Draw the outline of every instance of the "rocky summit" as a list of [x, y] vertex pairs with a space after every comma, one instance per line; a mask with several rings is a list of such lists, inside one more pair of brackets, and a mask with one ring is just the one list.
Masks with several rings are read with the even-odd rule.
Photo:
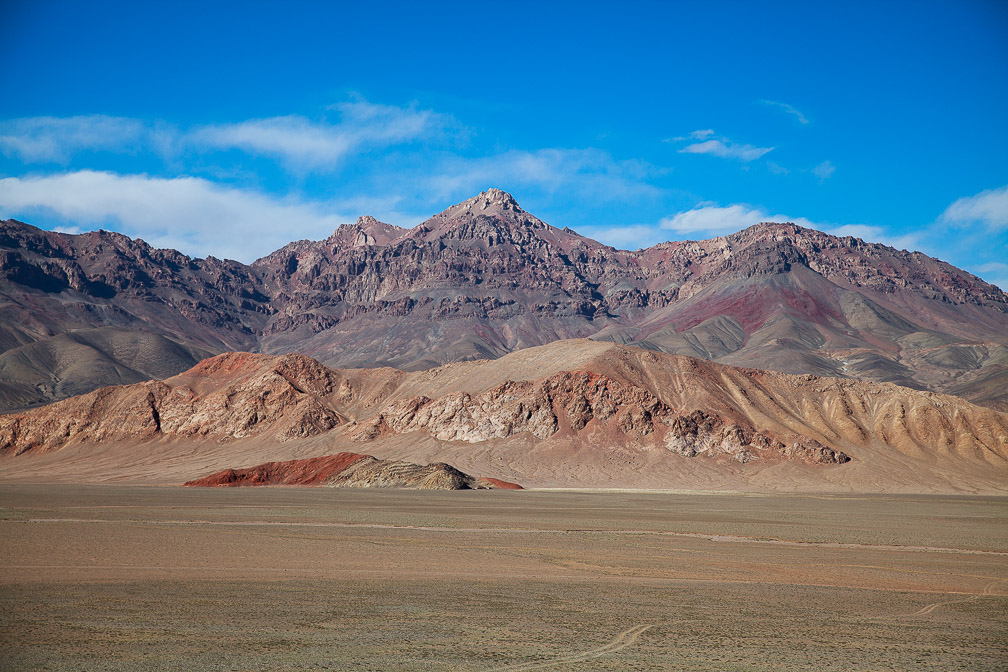
[[411, 372], [457, 361], [489, 358], [558, 340], [584, 337], [774, 371], [896, 383], [909, 388], [951, 393], [993, 408], [1008, 410], [1008, 294], [968, 273], [925, 255], [785, 224], [765, 223], [713, 240], [668, 242], [637, 251], [619, 250], [542, 221], [522, 209], [510, 194], [493, 188], [437, 214], [413, 229], [398, 228], [365, 215], [322, 241], [295, 241], [249, 265], [214, 258], [196, 259], [106, 231], [74, 235], [44, 231], [11, 219], [0, 224], [0, 408], [25, 408], [113, 384], [127, 384], [179, 374], [206, 356], [234, 349], [270, 353], [302, 352], [334, 367], [394, 367]]

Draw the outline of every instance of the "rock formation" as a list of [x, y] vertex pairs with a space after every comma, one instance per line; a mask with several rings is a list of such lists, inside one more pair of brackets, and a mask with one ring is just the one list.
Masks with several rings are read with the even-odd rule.
[[356, 441], [369, 441], [389, 432], [425, 431], [438, 440], [476, 443], [505, 438], [524, 432], [544, 441], [563, 429], [577, 434], [591, 423], [613, 436], [621, 436], [621, 440], [656, 442], [685, 457], [727, 455], [740, 462], [748, 462], [765, 456], [801, 459], [820, 464], [844, 464], [850, 457], [807, 438], [788, 446], [763, 432], [743, 427], [700, 410], [684, 415], [679, 414], [645, 388], [624, 385], [609, 377], [582, 372], [563, 372], [538, 382], [508, 381], [476, 396], [463, 392], [450, 394], [435, 400], [422, 396], [395, 402], [351, 436]]
[[230, 487], [276, 485], [310, 485], [315, 486], [454, 490], [477, 489], [521, 489], [520, 485], [492, 478], [477, 478], [464, 473], [447, 464], [440, 463], [420, 465], [405, 462], [381, 460], [368, 455], [344, 452], [331, 456], [267, 463], [244, 469], [228, 469], [184, 483], [189, 487]]
[[0, 416], [0, 447], [17, 455], [30, 450], [46, 451], [57, 449], [69, 443], [141, 441], [162, 437], [204, 438], [224, 442], [268, 433], [280, 442], [317, 435], [346, 422], [324, 399], [334, 391], [337, 382], [334, 373], [314, 360], [300, 355], [273, 357], [243, 353], [228, 353], [205, 360], [182, 375], [162, 381], [150, 381], [127, 386], [107, 387], [18, 415]]

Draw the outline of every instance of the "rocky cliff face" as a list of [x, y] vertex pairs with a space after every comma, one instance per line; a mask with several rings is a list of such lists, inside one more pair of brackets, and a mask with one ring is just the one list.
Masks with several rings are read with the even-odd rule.
[[610, 377], [584, 372], [563, 372], [538, 382], [508, 381], [476, 396], [466, 392], [451, 394], [433, 400], [422, 396], [399, 401], [389, 406], [351, 436], [355, 441], [370, 441], [386, 434], [425, 431], [438, 440], [479, 443], [526, 433], [540, 440], [546, 440], [558, 433], [579, 435], [602, 434], [622, 443], [658, 444], [682, 456], [728, 457], [743, 463], [765, 458], [799, 459], [819, 464], [842, 464], [850, 460], [848, 456], [804, 436], [787, 446], [779, 440], [751, 427], [743, 427], [701, 410], [695, 410], [685, 415], [675, 411], [646, 388], [622, 384]]
[[19, 415], [0, 416], [0, 449], [16, 455], [32, 450], [45, 452], [58, 449], [68, 444], [134, 442], [161, 438], [182, 437], [228, 442], [267, 433], [282, 442], [316, 435], [338, 426], [346, 421], [325, 399], [336, 390], [334, 373], [309, 358], [299, 355], [273, 357], [243, 353], [228, 353], [204, 361], [178, 377], [117, 387], [107, 387]]
[[892, 382], [911, 387], [953, 392], [995, 407], [1008, 408], [1008, 389], [991, 384], [1008, 374], [1008, 296], [972, 275], [924, 255], [783, 224], [764, 224], [714, 240], [665, 243], [637, 252], [621, 251], [547, 224], [522, 209], [509, 194], [493, 188], [406, 231], [365, 216], [321, 241], [296, 241], [248, 266], [210, 258], [199, 261], [106, 231], [74, 236], [41, 231], [11, 220], [0, 225], [0, 390], [7, 408], [37, 403], [102, 383], [129, 382], [128, 365], [109, 349], [99, 350], [119, 379], [105, 369], [84, 373], [50, 363], [37, 352], [64, 347], [55, 337], [81, 329], [117, 328], [139, 340], [153, 332], [189, 352], [207, 353], [234, 349], [310, 353], [328, 365], [350, 367], [386, 365], [413, 371], [455, 361], [497, 357], [519, 349], [574, 337], [589, 337], [758, 368]]
[[35, 341], [72, 327], [124, 326], [147, 326], [147, 331], [174, 333], [187, 340], [209, 347], [231, 347], [254, 344], [259, 330], [272, 309], [256, 274], [240, 263], [212, 258], [194, 259], [173, 250], [154, 249], [142, 241], [104, 230], [75, 236], [43, 231], [13, 220], [0, 222], [0, 284], [9, 302], [3, 306], [1, 341], [8, 347]]

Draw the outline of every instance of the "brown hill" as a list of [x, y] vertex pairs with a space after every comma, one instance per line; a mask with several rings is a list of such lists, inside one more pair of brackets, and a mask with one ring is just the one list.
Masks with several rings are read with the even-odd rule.
[[245, 353], [229, 353], [204, 360], [183, 374], [163, 381], [152, 380], [132, 385], [107, 387], [18, 415], [0, 416], [0, 445], [17, 455], [30, 450], [43, 451], [55, 450], [67, 444], [136, 441], [165, 437], [206, 438], [222, 442], [266, 434], [278, 442], [320, 434], [347, 421], [327, 399], [334, 391], [339, 375], [309, 358], [298, 355], [275, 357]]
[[87, 392], [108, 384], [124, 384], [168, 377], [192, 366], [212, 353], [208, 349], [184, 345], [158, 334], [105, 327], [96, 329], [82, 329], [59, 334], [8, 350], [0, 355], [0, 406], [8, 409], [36, 405], [55, 398], [62, 398]]
[[[333, 367], [392, 366], [409, 371], [457, 361], [499, 357], [514, 350], [575, 337], [588, 337], [757, 368], [898, 383], [913, 388], [951, 392], [995, 408], [1008, 409], [1008, 294], [963, 271], [924, 255], [784, 224], [761, 224], [732, 235], [705, 241], [670, 242], [634, 252], [618, 250], [547, 224], [521, 209], [511, 196], [493, 188], [406, 231], [365, 216], [321, 241], [296, 241], [248, 266], [212, 258], [198, 260], [105, 231], [75, 236], [42, 231], [12, 220], [0, 224], [0, 348], [9, 351], [82, 330], [112, 328], [139, 341], [154, 334], [166, 339], [158, 359], [174, 363], [173, 374], [191, 364], [177, 354], [244, 349], [273, 353], [304, 352]], [[137, 368], [99, 348], [108, 365], [82, 374], [58, 365], [65, 341], [53, 340], [47, 345], [20, 351], [18, 368], [0, 367], [0, 400], [9, 408], [40, 403], [104, 384], [128, 382]]]
[[998, 492], [1008, 489], [1008, 416], [952, 397], [886, 384], [743, 369], [696, 359], [581, 339], [525, 349], [496, 360], [458, 363], [412, 374], [391, 369], [332, 370], [302, 355], [269, 356], [234, 352], [209, 359], [172, 379], [104, 389], [16, 415], [0, 416], [0, 478], [186, 481], [211, 471], [362, 448], [380, 458], [422, 463], [447, 461], [470, 473], [483, 473], [533, 486], [650, 487], [691, 489]]
[[468, 489], [522, 489], [519, 485], [491, 478], [476, 478], [463, 473], [447, 464], [439, 463], [424, 465], [378, 459], [368, 455], [345, 452], [323, 457], [267, 463], [246, 469], [227, 469], [183, 484], [189, 487], [228, 487], [278, 485], [323, 485], [331, 487], [383, 487], [415, 489], [463, 490]]

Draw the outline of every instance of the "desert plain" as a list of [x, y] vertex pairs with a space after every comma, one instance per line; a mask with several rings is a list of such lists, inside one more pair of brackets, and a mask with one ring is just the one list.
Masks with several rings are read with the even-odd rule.
[[0, 668], [14, 670], [343, 670], [1004, 670], [1008, 664], [1008, 497], [934, 495], [777, 495], [608, 490], [420, 491], [280, 487], [219, 489], [148, 486], [0, 483]]
[[916, 3], [699, 3], [133, 2], [0, 1], [0, 546], [0, 671], [625, 671], [1008, 671], [1008, 70], [1008, 0]]

